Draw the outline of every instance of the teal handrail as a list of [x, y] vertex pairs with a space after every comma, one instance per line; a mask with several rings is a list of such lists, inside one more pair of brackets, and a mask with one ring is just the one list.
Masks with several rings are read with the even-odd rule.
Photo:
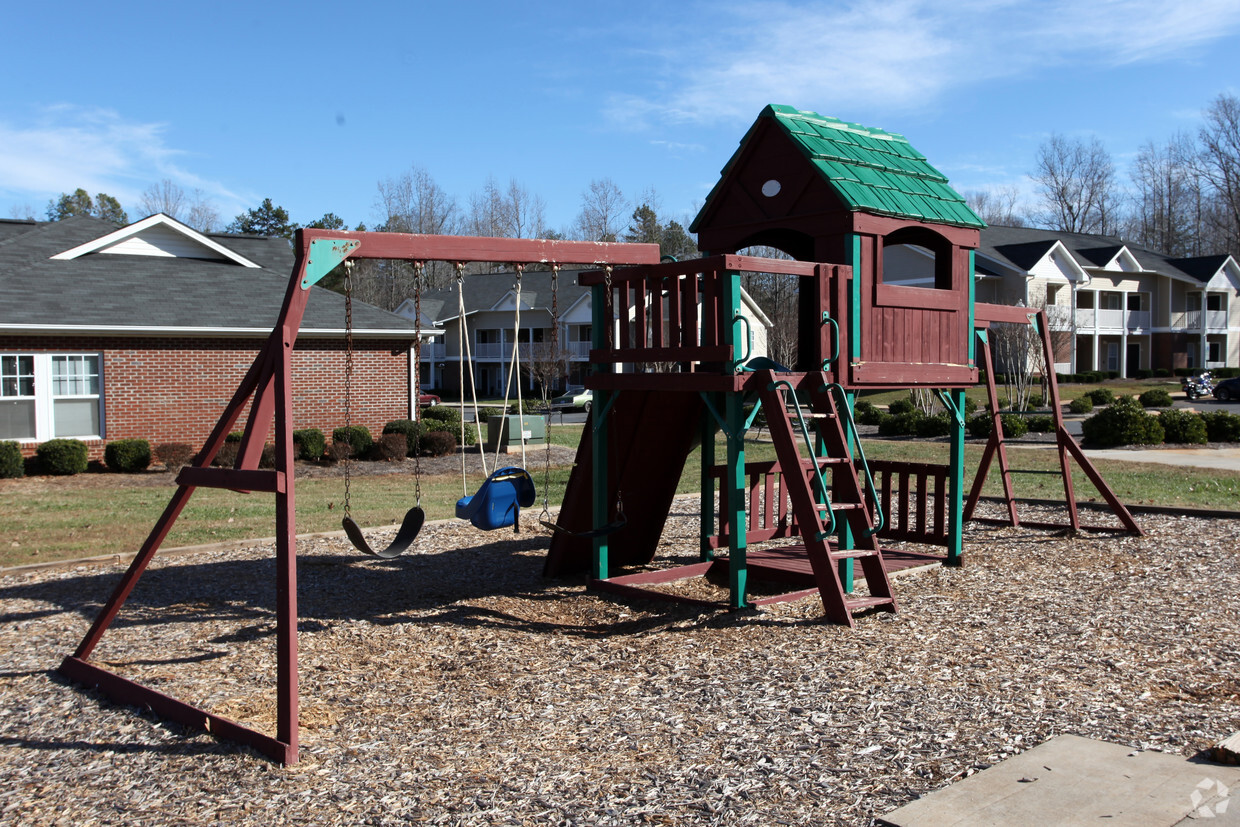
[[[820, 533], [818, 540], [826, 539], [835, 532], [835, 514], [830, 502], [829, 491], [822, 470], [815, 457], [813, 464], [814, 471], [830, 522], [825, 532]], [[778, 380], [770, 385], [770, 390], [777, 390], [781, 385], [787, 388], [791, 393], [793, 406], [797, 416], [797, 421], [805, 444], [813, 457], [813, 443], [810, 437], [795, 389], [788, 380]]]
[[824, 311], [822, 315], [822, 323], [831, 325], [832, 335], [832, 350], [831, 355], [822, 361], [822, 371], [832, 371], [831, 364], [837, 360], [840, 354], [840, 335], [838, 322], [826, 312]]
[[733, 372], [742, 372], [744, 364], [749, 361], [752, 354], [753, 344], [753, 337], [752, 330], [749, 319], [742, 314], [737, 313], [733, 319], [733, 324], [739, 322], [743, 323], [745, 347], [744, 356], [738, 359], [734, 360], [734, 366]]
[[827, 386], [828, 392], [834, 393], [838, 391], [841, 404], [836, 407], [844, 411], [849, 430], [846, 436], [851, 443], [855, 445], [860, 463], [865, 475], [867, 488], [873, 501], [875, 514], [874, 527], [867, 532], [872, 535], [881, 532], [885, 527], [885, 515], [879, 502], [875, 487], [874, 479], [857, 432], [852, 410], [848, 402], [846, 391], [840, 383], [829, 383]]

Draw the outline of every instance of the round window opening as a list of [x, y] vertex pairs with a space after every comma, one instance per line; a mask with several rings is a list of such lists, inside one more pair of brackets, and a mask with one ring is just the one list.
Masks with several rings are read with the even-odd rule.
[[761, 190], [762, 194], [768, 198], [776, 196], [781, 191], [781, 185], [779, 181], [774, 179], [770, 179], [763, 184]]

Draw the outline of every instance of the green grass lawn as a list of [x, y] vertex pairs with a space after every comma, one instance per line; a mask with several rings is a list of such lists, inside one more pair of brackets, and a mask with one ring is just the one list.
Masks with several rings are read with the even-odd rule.
[[[0, 490], [9, 506], [5, 544], [0, 550], [0, 567], [98, 555], [133, 553], [140, 547], [175, 489], [170, 478], [164, 486], [138, 486], [121, 475], [93, 475], [88, 486], [72, 478], [38, 478], [0, 481]], [[1139, 463], [1098, 461], [1098, 467], [1122, 501], [1133, 504], [1233, 509], [1240, 498], [1240, 473]], [[177, 522], [164, 548], [274, 536], [274, 497], [199, 488]], [[414, 501], [413, 474], [354, 476], [351, 486], [351, 508], [355, 520], [365, 528], [398, 523]], [[296, 521], [299, 534], [339, 530], [345, 486], [340, 478], [298, 479], [296, 489]], [[865, 452], [869, 458], [947, 463], [946, 442], [865, 440]], [[452, 518], [456, 501], [465, 490], [459, 473], [422, 477], [422, 504], [430, 520]], [[568, 480], [569, 465], [553, 466], [545, 489], [543, 456], [536, 447], [528, 452], [528, 465], [539, 491], [536, 509], [541, 509], [545, 490], [551, 508], [558, 507]], [[1014, 468], [1038, 471], [1058, 471], [1058, 459], [1054, 450], [1012, 443], [1008, 453]], [[1018, 497], [1056, 499], [1063, 495], [1059, 476], [1016, 474], [1014, 483]], [[553, 444], [575, 447], [580, 439], [581, 425], [553, 425], [550, 431]], [[681, 493], [697, 492], [700, 452], [693, 450], [678, 488]], [[773, 460], [774, 448], [768, 440], [752, 439], [746, 444], [749, 461]], [[969, 444], [966, 449], [966, 489], [980, 460], [982, 444]], [[1073, 473], [1079, 501], [1099, 498], [1082, 473]], [[984, 494], [1001, 494], [997, 468], [991, 468]], [[471, 477], [465, 481], [470, 494], [482, 480]], [[715, 456], [725, 456], [721, 444]]]

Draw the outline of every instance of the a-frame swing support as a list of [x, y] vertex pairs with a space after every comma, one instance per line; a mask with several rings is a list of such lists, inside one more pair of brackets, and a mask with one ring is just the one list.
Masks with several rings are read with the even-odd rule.
[[[149, 709], [164, 718], [250, 747], [285, 766], [298, 761], [298, 673], [296, 552], [292, 377], [292, 355], [312, 286], [348, 258], [425, 261], [615, 265], [658, 263], [658, 245], [463, 237], [305, 229], [296, 234], [294, 267], [275, 326], [192, 464], [178, 474], [177, 489], [143, 545], [74, 653], [63, 660], [58, 672], [75, 683], [95, 688], [116, 702]], [[159, 692], [93, 663], [89, 659], [158, 551], [195, 489], [203, 487], [275, 494], [276, 513], [277, 726], [274, 737]], [[250, 410], [234, 468], [213, 468], [211, 463], [248, 404]], [[257, 468], [268, 435], [273, 435], [276, 457], [275, 470]]]

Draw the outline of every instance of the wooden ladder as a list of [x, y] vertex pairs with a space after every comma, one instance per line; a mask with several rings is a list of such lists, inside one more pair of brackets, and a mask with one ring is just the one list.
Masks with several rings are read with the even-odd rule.
[[[871, 609], [895, 612], [898, 606], [885, 570], [876, 532], [832, 393], [823, 374], [806, 374], [804, 378], [765, 372], [759, 393], [794, 514], [804, 539], [817, 588], [821, 595], [825, 616], [832, 622], [853, 627], [853, 612]], [[871, 594], [859, 597], [846, 593], [837, 563], [853, 558], [859, 562]], [[831, 548], [830, 537], [841, 530], [846, 523], [854, 540], [852, 549]], [[810, 391], [808, 408], [796, 399], [795, 383]], [[816, 456], [815, 435], [825, 450], [824, 456]], [[831, 483], [828, 487], [824, 470], [831, 471]]]

